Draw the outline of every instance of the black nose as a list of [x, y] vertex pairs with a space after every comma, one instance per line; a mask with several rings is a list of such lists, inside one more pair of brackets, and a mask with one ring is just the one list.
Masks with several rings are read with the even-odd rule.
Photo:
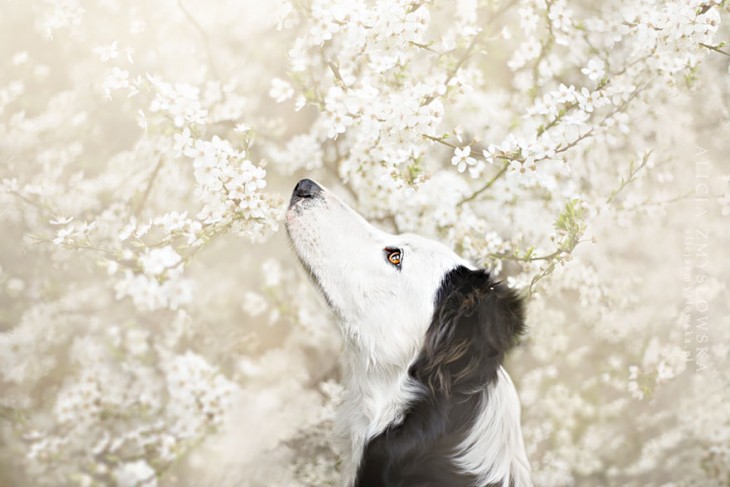
[[323, 190], [318, 184], [313, 181], [309, 179], [303, 179], [298, 182], [293, 191], [291, 199], [290, 204], [294, 204], [298, 200], [306, 198], [313, 198]]

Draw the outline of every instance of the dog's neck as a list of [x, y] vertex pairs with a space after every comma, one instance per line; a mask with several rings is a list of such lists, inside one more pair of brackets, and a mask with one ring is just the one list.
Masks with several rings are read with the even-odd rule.
[[419, 389], [408, 373], [409, 366], [414, 360], [418, 350], [414, 349], [410, 354], [399, 357], [397, 362], [385, 363], [373, 360], [372, 350], [362, 348], [359, 343], [345, 339], [344, 370], [345, 396], [339, 411], [337, 429], [339, 436], [345, 440], [345, 475], [354, 478], [364, 447], [368, 440], [378, 435], [389, 426], [401, 422], [406, 408], [419, 393]]

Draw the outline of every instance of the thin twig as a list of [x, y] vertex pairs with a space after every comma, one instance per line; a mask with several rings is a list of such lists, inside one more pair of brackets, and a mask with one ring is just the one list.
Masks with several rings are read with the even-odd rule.
[[60, 216], [48, 206], [41, 203], [35, 201], [31, 199], [19, 192], [15, 191], [10, 191], [10, 195], [11, 193], [23, 201], [40, 210], [49, 214], [52, 218], [57, 218]]
[[639, 165], [635, 167], [634, 166], [632, 161], [630, 166], [628, 178], [624, 179], [622, 178], [620, 186], [610, 194], [606, 201], [607, 204], [611, 204], [622, 190], [634, 180], [636, 175], [639, 171], [647, 165], [650, 156], [652, 151], [647, 151], [643, 156], [641, 161]]
[[327, 61], [327, 64], [330, 69], [334, 75], [338, 83], [345, 91], [347, 90], [347, 86], [343, 79], [339, 70], [337, 66], [334, 62], [330, 60], [331, 61]]
[[469, 202], [475, 199], [482, 193], [489, 189], [493, 184], [505, 174], [509, 166], [509, 161], [504, 163], [504, 164], [497, 174], [486, 183], [480, 188], [476, 190], [469, 196], [461, 200], [457, 203], [457, 207], [461, 206], [465, 203]]
[[[550, 18], [550, 10], [552, 6], [552, 1], [546, 1], [545, 20], [548, 32], [547, 31], [547, 36], [540, 44], [540, 52], [533, 65], [532, 70], [532, 77], [536, 85], [538, 82], [539, 67], [542, 62], [547, 56], [554, 45], [555, 39], [552, 26], [552, 22]], [[533, 96], [533, 100], [537, 95], [537, 89]]]
[[496, 253], [488, 254], [488, 257], [491, 258], [503, 260], [510, 260], [524, 262], [529, 262], [554, 259], [564, 252], [563, 250], [557, 250], [552, 253], [540, 256], [534, 257], [520, 257], [513, 254], [505, 253]]
[[215, 61], [209, 38], [207, 34], [201, 25], [197, 21], [183, 3], [182, 0], [177, 0], [177, 3], [180, 9], [190, 24], [192, 25], [202, 38], [210, 69], [213, 76], [217, 81], [221, 80]]
[[[483, 28], [474, 36], [464, 52], [455, 65], [449, 72], [444, 83], [445, 86], [448, 86], [452, 79], [456, 76], [463, 65], [467, 62], [478, 43], [486, 32], [488, 27], [493, 23], [501, 16], [516, 4], [517, 0], [512, 0], [504, 5], [501, 9], [494, 13], [486, 22]], [[427, 105], [435, 99], [436, 95], [432, 95], [424, 99], [422, 105]]]
[[633, 211], [639, 211], [646, 208], [654, 206], [659, 206], [666, 205], [677, 202], [689, 199], [691, 197], [695, 194], [695, 190], [691, 190], [687, 192], [677, 196], [671, 198], [660, 200], [650, 201], [643, 203], [630, 207], [620, 208], [620, 210], [628, 212]]
[[730, 53], [727, 52], [720, 49], [720, 46], [714, 46], [703, 43], [699, 43], [700, 45], [701, 46], [706, 48], [724, 55], [730, 57]]
[[455, 149], [459, 147], [455, 145], [448, 142], [447, 142], [441, 138], [436, 137], [426, 134], [421, 134], [423, 137], [451, 148]]
[[165, 157], [160, 157], [157, 162], [154, 169], [149, 178], [143, 194], [133, 214], [138, 217], [143, 209], [148, 199], [152, 189], [153, 184], [159, 173], [164, 163]]
[[441, 56], [444, 54], [440, 52], [439, 52], [427, 45], [413, 41], [409, 41], [409, 44], [415, 46], [433, 53], [439, 55], [437, 56]]

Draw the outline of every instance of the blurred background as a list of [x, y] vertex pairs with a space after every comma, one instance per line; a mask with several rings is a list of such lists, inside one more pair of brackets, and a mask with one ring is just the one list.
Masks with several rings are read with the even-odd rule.
[[315, 178], [381, 228], [393, 232], [414, 232], [442, 241], [476, 264], [489, 268], [528, 298], [529, 333], [506, 364], [522, 398], [523, 430], [536, 486], [730, 486], [730, 402], [728, 297], [730, 190], [730, 54], [727, 1], [561, 0], [358, 1], [354, 0], [234, 1], [0, 0], [0, 473], [0, 485], [118, 485], [338, 486], [338, 443], [331, 422], [341, 394], [338, 328], [288, 246], [281, 219], [292, 188], [301, 177]]

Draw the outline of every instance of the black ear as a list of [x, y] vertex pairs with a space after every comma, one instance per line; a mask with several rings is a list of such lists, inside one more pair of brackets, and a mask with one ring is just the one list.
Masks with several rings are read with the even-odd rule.
[[435, 312], [426, 336], [424, 347], [411, 369], [411, 376], [429, 387], [432, 392], [448, 395], [461, 392], [468, 393], [495, 380], [506, 352], [514, 346], [524, 331], [524, 309], [522, 299], [504, 284], [496, 281], [484, 270], [471, 270], [462, 266], [453, 270], [446, 275], [437, 294]]

